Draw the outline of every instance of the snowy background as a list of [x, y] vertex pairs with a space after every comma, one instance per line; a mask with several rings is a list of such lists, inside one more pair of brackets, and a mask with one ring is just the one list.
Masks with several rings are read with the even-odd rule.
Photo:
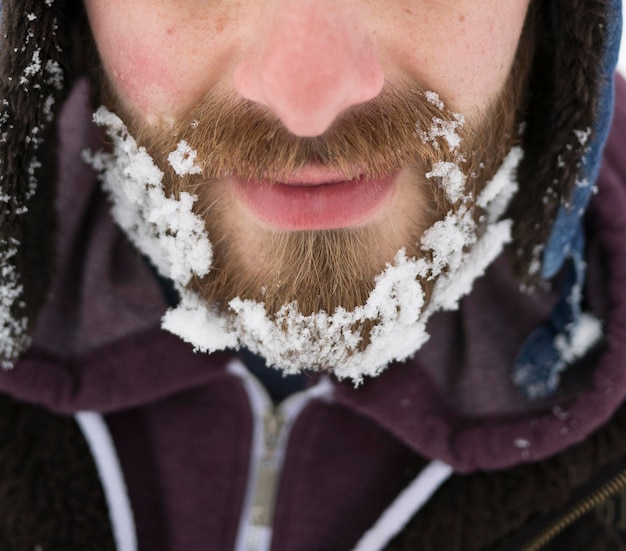
[[[626, 40], [622, 36], [622, 47], [619, 53], [619, 64], [618, 66], [621, 73], [626, 77]], [[624, 14], [624, 27], [626, 30], [626, 14]]]

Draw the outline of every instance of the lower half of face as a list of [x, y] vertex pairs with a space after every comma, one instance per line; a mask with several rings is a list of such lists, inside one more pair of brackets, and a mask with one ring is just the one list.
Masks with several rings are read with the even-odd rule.
[[[227, 312], [229, 302], [236, 297], [262, 302], [271, 317], [286, 304], [295, 302], [304, 316], [321, 311], [332, 313], [339, 307], [350, 310], [364, 304], [374, 287], [376, 278], [403, 248], [411, 259], [426, 255], [419, 240], [429, 227], [463, 205], [468, 206], [495, 172], [516, 138], [515, 116], [520, 88], [516, 71], [497, 100], [480, 119], [468, 121], [446, 109], [435, 93], [413, 89], [385, 90], [380, 97], [342, 117], [322, 136], [307, 139], [294, 136], [263, 109], [232, 98], [207, 97], [182, 117], [163, 126], [147, 126], [127, 115], [131, 130], [165, 173], [165, 189], [174, 197], [185, 191], [197, 197], [193, 210], [204, 220], [214, 251], [213, 266], [209, 275], [190, 284], [207, 302]], [[171, 156], [182, 148], [195, 170], [183, 176]], [[433, 168], [444, 165], [452, 168], [442, 175]], [[123, 107], [114, 96], [107, 101], [123, 111]], [[477, 208], [473, 216], [478, 221], [481, 214]], [[433, 281], [423, 281], [427, 290]]]
[[[323, 311], [331, 313], [340, 307], [350, 311], [366, 303], [376, 284], [376, 278], [403, 248], [409, 258], [419, 259], [433, 254], [420, 242], [426, 230], [452, 213], [470, 206], [477, 232], [481, 232], [481, 212], [473, 201], [494, 174], [517, 138], [516, 117], [523, 95], [527, 55], [523, 46], [502, 86], [489, 94], [494, 98], [466, 119], [446, 108], [436, 92], [423, 90], [415, 83], [385, 86], [375, 98], [343, 111], [322, 134], [307, 138], [292, 133], [266, 105], [212, 89], [204, 98], [175, 116], [148, 121], [130, 110], [124, 97], [114, 91], [104, 101], [121, 114], [139, 143], [145, 146], [165, 174], [164, 185], [168, 194], [175, 197], [185, 191], [197, 197], [193, 211], [203, 219], [215, 252], [209, 275], [192, 280], [188, 287], [228, 317], [230, 301], [236, 297], [263, 303], [270, 319], [286, 305], [295, 303], [304, 316]], [[180, 158], [170, 155], [181, 151], [194, 168], [181, 176]], [[437, 278], [427, 276], [422, 283], [427, 296]], [[363, 344], [367, 344], [372, 322], [364, 323]], [[118, 89], [113, 78], [104, 88]]]

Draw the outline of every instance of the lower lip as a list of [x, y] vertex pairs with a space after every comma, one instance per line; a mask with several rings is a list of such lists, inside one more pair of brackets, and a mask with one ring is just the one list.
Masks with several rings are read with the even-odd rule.
[[323, 184], [287, 184], [279, 183], [271, 184], [266, 182], [234, 180], [234, 187], [239, 198], [260, 220], [278, 229], [285, 230], [318, 230], [340, 228], [362, 225], [372, 218], [390, 198], [395, 187], [396, 174], [383, 179], [359, 179]]

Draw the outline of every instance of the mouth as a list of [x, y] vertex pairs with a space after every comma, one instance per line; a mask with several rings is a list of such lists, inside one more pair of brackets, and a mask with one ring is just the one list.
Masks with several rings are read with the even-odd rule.
[[261, 221], [277, 229], [290, 231], [305, 230], [320, 230], [362, 226], [370, 222], [390, 199], [396, 186], [397, 172], [383, 178], [368, 179], [360, 173], [349, 179], [336, 171], [323, 167], [308, 166], [279, 182], [233, 179], [234, 189], [239, 200]]

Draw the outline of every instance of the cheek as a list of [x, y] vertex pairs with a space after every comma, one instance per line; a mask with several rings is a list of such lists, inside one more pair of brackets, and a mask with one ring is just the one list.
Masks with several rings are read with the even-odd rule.
[[[116, 50], [122, 55], [109, 55], [105, 65], [109, 77], [115, 89], [126, 106], [133, 110], [150, 116], [160, 105], [165, 111], [172, 104], [176, 95], [172, 92], [171, 83], [177, 81], [177, 75], [173, 74], [169, 65], [161, 60], [157, 64], [150, 54], [151, 49], [149, 45], [143, 44], [128, 44], [127, 49], [127, 56], [125, 50]], [[170, 85], [166, 86], [169, 81]]]
[[437, 51], [443, 60], [429, 63], [430, 74], [434, 80], [433, 85], [439, 87], [450, 106], [468, 113], [474, 109], [481, 111], [494, 100], [505, 81], [513, 61], [515, 48], [499, 41], [487, 30], [479, 32], [464, 25], [460, 25]]
[[238, 26], [232, 23], [241, 20], [239, 1], [223, 2], [216, 0], [191, 0], [183, 2], [171, 0], [83, 0], [98, 49], [107, 74], [125, 107], [149, 123], [157, 117], [172, 117], [182, 114], [195, 104], [209, 91], [227, 81], [230, 75], [229, 66], [240, 38], [238, 34]]
[[[126, 36], [112, 37], [106, 44], [98, 46], [107, 73], [120, 98], [127, 108], [149, 120], [160, 115], [172, 113], [182, 107], [187, 99], [193, 99], [196, 94], [189, 84], [193, 82], [189, 75], [194, 64], [186, 64], [180, 60], [189, 59], [189, 52], [184, 57], [179, 54], [180, 46], [164, 31], [162, 35], [150, 36], [143, 35], [140, 40], [130, 39]], [[162, 53], [155, 56], [155, 51]], [[168, 43], [167, 50], [163, 45]]]
[[483, 110], [492, 103], [504, 84], [513, 63], [529, 0], [518, 0], [514, 2], [484, 2], [490, 5], [477, 10], [471, 1], [459, 0], [444, 11], [432, 2], [426, 1], [408, 15], [404, 13], [403, 21], [396, 20], [402, 31], [388, 34], [405, 38], [394, 42], [391, 47], [402, 70], [421, 86], [437, 92], [451, 109], [470, 116]]
[[142, 0], [108, 0], [108, 4], [99, 0], [85, 0], [93, 33], [106, 72], [125, 107], [148, 122], [159, 116], [175, 116], [196, 103], [224, 74], [223, 60], [228, 52], [229, 46], [220, 30], [220, 26], [225, 28], [224, 17], [218, 17], [212, 11], [209, 18], [205, 7], [200, 11], [194, 3], [175, 10], [173, 4], [164, 4], [165, 7], [149, 6]]

